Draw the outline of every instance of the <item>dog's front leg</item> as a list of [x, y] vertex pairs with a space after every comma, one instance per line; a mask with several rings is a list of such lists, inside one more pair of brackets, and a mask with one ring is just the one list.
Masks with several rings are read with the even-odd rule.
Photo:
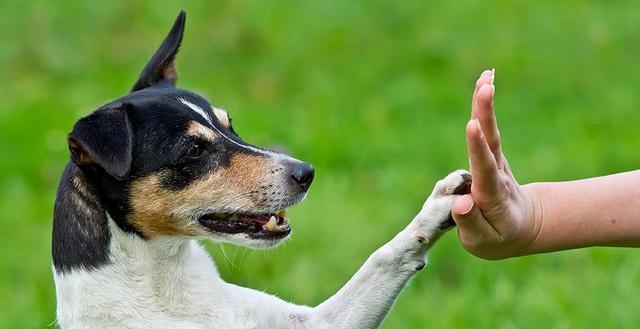
[[378, 328], [392, 306], [400, 292], [410, 278], [425, 266], [427, 251], [433, 244], [449, 227], [450, 210], [455, 194], [467, 193], [471, 176], [465, 171], [460, 170], [452, 173], [436, 184], [435, 188], [419, 212], [408, 226], [391, 240], [372, 254], [365, 263], [346, 285], [333, 296], [313, 309], [308, 319], [309, 328], [352, 328], [356, 329]]

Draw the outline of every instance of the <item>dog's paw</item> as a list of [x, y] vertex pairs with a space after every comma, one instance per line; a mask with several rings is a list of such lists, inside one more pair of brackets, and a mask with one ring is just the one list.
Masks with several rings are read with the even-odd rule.
[[469, 172], [465, 170], [456, 170], [441, 180], [437, 182], [431, 194], [423, 206], [419, 214], [415, 217], [413, 222], [418, 228], [416, 235], [418, 235], [418, 239], [422, 238], [428, 240], [433, 240], [431, 237], [445, 231], [455, 225], [451, 216], [451, 208], [456, 195], [463, 195], [470, 192], [471, 184], [471, 176]]
[[429, 199], [434, 198], [442, 197], [446, 197], [454, 195], [462, 195], [470, 193], [471, 183], [471, 177], [470, 173], [466, 170], [459, 169], [451, 173], [441, 180], [437, 182], [433, 191]]

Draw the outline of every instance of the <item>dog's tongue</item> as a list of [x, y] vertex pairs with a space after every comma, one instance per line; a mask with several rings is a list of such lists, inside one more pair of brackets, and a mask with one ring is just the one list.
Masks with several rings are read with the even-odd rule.
[[263, 225], [269, 221], [271, 216], [267, 214], [268, 215], [251, 215], [246, 217], [245, 219], [251, 221], [259, 223], [261, 225]]
[[285, 218], [286, 213], [286, 209], [280, 211], [276, 214], [263, 214], [249, 215], [243, 218], [244, 220], [256, 223], [261, 226], [265, 229], [271, 231], [276, 231], [286, 229], [289, 225]]

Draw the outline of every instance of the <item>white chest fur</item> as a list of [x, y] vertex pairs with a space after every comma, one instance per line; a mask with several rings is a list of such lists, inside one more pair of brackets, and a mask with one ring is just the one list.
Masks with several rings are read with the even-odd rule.
[[221, 279], [207, 252], [197, 242], [186, 240], [145, 241], [131, 234], [124, 233], [110, 221], [111, 240], [110, 247], [111, 263], [100, 268], [91, 270], [74, 270], [68, 273], [53, 273], [56, 285], [58, 322], [62, 328], [258, 328], [239, 303], [224, 292], [230, 286]]

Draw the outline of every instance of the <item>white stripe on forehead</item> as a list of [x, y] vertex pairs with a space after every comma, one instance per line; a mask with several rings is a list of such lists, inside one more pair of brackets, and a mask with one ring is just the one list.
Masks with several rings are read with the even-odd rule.
[[230, 142], [242, 148], [250, 150], [256, 153], [277, 157], [287, 157], [279, 153], [261, 149], [247, 145], [241, 144], [234, 140], [229, 137], [217, 127], [212, 123], [211, 119], [204, 110], [200, 107], [182, 98], [178, 98], [178, 100], [200, 115], [210, 124], [212, 128], [224, 138]]
[[207, 122], [213, 126], [211, 119], [207, 113], [200, 107], [188, 101], [183, 98], [178, 98], [178, 100], [187, 106], [195, 112], [204, 118]]
[[226, 127], [230, 127], [230, 121], [228, 115], [226, 111], [215, 107], [212, 107], [213, 112], [216, 117], [222, 125]]

